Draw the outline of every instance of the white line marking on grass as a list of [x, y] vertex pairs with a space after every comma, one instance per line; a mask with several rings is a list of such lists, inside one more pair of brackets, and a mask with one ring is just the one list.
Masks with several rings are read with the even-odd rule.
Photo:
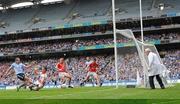
[[107, 89], [98, 90], [90, 91], [79, 92], [73, 93], [69, 93], [58, 95], [56, 95], [52, 96], [54, 95], [50, 96], [42, 96], [31, 98], [29, 99], [40, 99], [47, 98], [51, 98], [55, 96], [55, 97], [68, 96], [77, 95], [77, 94], [90, 93], [99, 92], [106, 91], [117, 90], [114, 88], [109, 88]]

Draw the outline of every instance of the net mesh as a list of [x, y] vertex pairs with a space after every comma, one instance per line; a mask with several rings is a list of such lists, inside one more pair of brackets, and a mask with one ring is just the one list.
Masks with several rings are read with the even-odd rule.
[[[143, 87], [149, 87], [148, 78], [148, 71], [147, 71], [149, 67], [148, 65], [148, 61], [147, 57], [144, 53], [144, 49], [148, 48], [152, 50], [152, 52], [156, 53], [157, 54], [162, 65], [163, 65], [162, 61], [156, 48], [154, 45], [149, 43], [145, 44], [135, 38], [134, 35], [131, 30], [117, 30], [116, 33], [117, 41], [116, 39], [117, 45], [117, 51], [118, 69], [119, 81], [123, 82], [123, 85], [126, 85], [131, 84]], [[163, 76], [163, 80], [164, 84], [167, 84], [167, 82], [165, 78]], [[165, 72], [166, 69], [165, 66], [163, 71], [162, 69], [162, 75], [164, 71]], [[154, 82], [157, 84], [155, 84], [158, 88], [158, 85], [156, 81]]]

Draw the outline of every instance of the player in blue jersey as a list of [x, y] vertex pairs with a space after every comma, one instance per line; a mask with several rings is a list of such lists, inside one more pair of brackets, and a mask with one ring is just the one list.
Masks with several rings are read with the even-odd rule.
[[33, 63], [29, 65], [26, 65], [22, 63], [21, 62], [20, 58], [17, 57], [15, 60], [14, 64], [13, 62], [12, 64], [9, 68], [4, 75], [4, 77], [10, 76], [9, 75], [11, 70], [14, 70], [17, 77], [17, 78], [23, 82], [18, 88], [17, 86], [17, 90], [18, 92], [21, 87], [30, 86], [32, 83], [31, 79], [27, 77], [26, 77], [25, 73], [25, 69], [28, 68], [30, 68], [33, 64]]

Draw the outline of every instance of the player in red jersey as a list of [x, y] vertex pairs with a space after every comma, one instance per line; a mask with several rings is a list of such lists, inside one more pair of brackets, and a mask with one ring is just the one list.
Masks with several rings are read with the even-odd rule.
[[99, 68], [98, 62], [97, 64], [95, 57], [92, 62], [91, 60], [90, 62], [90, 58], [89, 57], [85, 58], [87, 59], [87, 62], [86, 63], [88, 72], [86, 78], [85, 76], [85, 81], [84, 79], [83, 83], [88, 81], [90, 77], [93, 77], [96, 81], [98, 86], [101, 86], [98, 74], [97, 75], [97, 71]]
[[68, 67], [67, 66], [66, 61], [65, 63], [64, 58], [60, 58], [57, 64], [56, 65], [57, 70], [59, 73], [59, 77], [61, 80], [61, 81], [63, 85], [66, 81], [67, 78], [68, 80], [68, 87], [70, 88], [74, 88], [71, 86], [71, 82], [72, 76], [71, 77], [70, 73], [67, 72]]

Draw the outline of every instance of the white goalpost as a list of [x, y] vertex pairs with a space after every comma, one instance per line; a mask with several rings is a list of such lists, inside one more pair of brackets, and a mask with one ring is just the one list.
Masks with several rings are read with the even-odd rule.
[[[145, 44], [144, 41], [143, 27], [142, 12], [142, 5], [141, 0], [139, 0], [140, 8], [140, 15], [141, 33], [141, 41], [135, 38], [135, 37], [132, 31], [128, 29], [124, 30], [118, 30], [116, 27], [115, 4], [115, 0], [112, 0], [112, 13], [113, 27], [114, 45], [114, 58], [116, 77], [116, 88], [118, 88], [120, 80], [123, 83], [130, 82], [130, 84], [133, 84], [146, 88], [149, 86], [148, 79], [148, 72], [147, 70], [149, 69], [147, 57], [144, 54], [144, 50], [145, 48], [149, 48], [155, 53], [159, 56], [159, 60], [161, 60], [159, 54], [156, 48], [153, 44]], [[167, 81], [166, 78], [163, 78], [163, 81], [165, 85], [167, 85]], [[165, 70], [164, 72], [166, 72], [166, 67]], [[161, 62], [161, 64], [163, 64], [162, 61]]]
[[117, 58], [117, 43], [116, 39], [117, 41], [116, 36], [116, 24], [115, 11], [115, 0], [112, 0], [112, 16], [113, 26], [113, 30], [114, 44], [114, 50], [115, 60], [115, 64], [116, 78], [116, 88], [118, 88], [118, 68], [117, 63], [118, 65]]

